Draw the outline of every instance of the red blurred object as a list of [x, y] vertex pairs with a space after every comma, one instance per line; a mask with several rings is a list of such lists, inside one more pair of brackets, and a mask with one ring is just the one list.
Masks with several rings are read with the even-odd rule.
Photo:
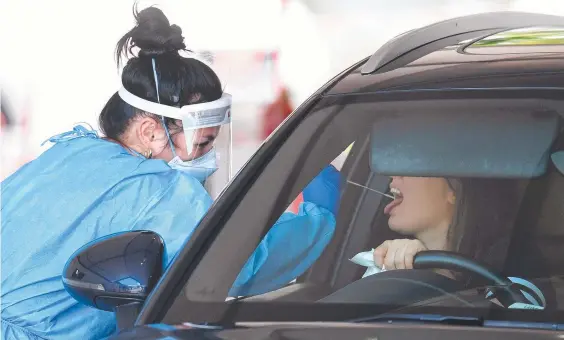
[[0, 125], [3, 128], [9, 124], [9, 122], [8, 118], [4, 112], [1, 112]]
[[269, 62], [267, 61], [273, 62], [277, 62], [279, 58], [279, 52], [275, 50], [270, 50], [266, 51], [260, 51], [256, 53], [255, 52], [256, 59], [257, 61], [262, 62]]
[[288, 88], [282, 88], [273, 103], [270, 104], [266, 107], [262, 116], [263, 120], [262, 125], [263, 126], [262, 133], [262, 139], [266, 139], [293, 111], [293, 107], [290, 100]]
[[300, 204], [304, 202], [303, 195], [303, 193], [300, 193], [296, 198], [290, 205], [287, 210], [295, 214], [298, 214]]

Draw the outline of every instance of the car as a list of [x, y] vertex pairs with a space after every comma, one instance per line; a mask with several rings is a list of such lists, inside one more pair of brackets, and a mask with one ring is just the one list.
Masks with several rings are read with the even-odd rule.
[[[107, 236], [82, 247], [70, 258], [63, 272], [64, 287], [79, 302], [116, 313], [118, 329], [111, 339], [278, 339], [282, 338], [303, 339], [499, 339], [555, 339], [564, 337], [564, 134], [564, 17], [516, 12], [492, 12], [451, 19], [404, 33], [335, 77], [299, 106], [285, 122], [267, 139], [225, 189], [168, 267], [164, 241], [152, 231], [131, 231]], [[344, 181], [333, 239], [312, 267], [287, 285], [260, 295], [228, 298], [228, 291], [245, 263], [271, 226], [307, 184], [334, 159], [345, 159], [340, 171]], [[400, 194], [393, 182], [408, 178], [441, 180], [451, 213], [464, 219], [459, 240], [450, 235], [454, 222], [449, 219], [442, 246], [434, 249], [428, 246], [413, 257], [413, 269], [384, 269], [370, 276], [366, 267], [353, 262], [356, 253], [372, 256], [372, 249], [388, 241], [424, 242], [422, 235], [393, 229], [392, 218], [402, 205], [406, 214], [421, 208], [423, 215], [434, 209], [430, 198], [408, 203], [408, 190]], [[468, 210], [470, 199], [481, 209]], [[455, 249], [445, 246], [454, 239]]]

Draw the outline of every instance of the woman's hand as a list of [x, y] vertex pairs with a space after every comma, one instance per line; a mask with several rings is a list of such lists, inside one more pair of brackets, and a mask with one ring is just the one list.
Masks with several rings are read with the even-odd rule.
[[413, 269], [413, 264], [414, 256], [419, 252], [427, 249], [422, 242], [416, 239], [413, 240], [409, 239], [397, 239], [393, 240], [389, 240], [384, 242], [374, 250], [373, 256], [375, 264], [379, 267], [386, 270], [401, 269]]

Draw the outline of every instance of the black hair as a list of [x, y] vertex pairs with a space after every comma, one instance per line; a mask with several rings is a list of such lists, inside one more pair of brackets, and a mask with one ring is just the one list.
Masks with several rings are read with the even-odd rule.
[[502, 271], [506, 257], [515, 221], [520, 207], [519, 184], [518, 180], [508, 179], [464, 178], [460, 179], [447, 179], [456, 196], [456, 211], [448, 233], [447, 240], [449, 250], [455, 251], [468, 256], [479, 262], [487, 265], [495, 270]]
[[[152, 59], [155, 60], [159, 86], [159, 96], [161, 104], [177, 107], [216, 100], [222, 96], [222, 89], [220, 80], [213, 70], [204, 63], [196, 59], [182, 56], [178, 52], [186, 49], [181, 28], [176, 25], [170, 25], [169, 21], [160, 9], [151, 6], [138, 12], [136, 3], [132, 11], [137, 24], [119, 40], [116, 46], [115, 54], [118, 67], [121, 63], [121, 58], [125, 56], [129, 58], [123, 69], [122, 76], [123, 87], [131, 93], [152, 102], [158, 102], [152, 64]], [[106, 137], [119, 141], [133, 119], [142, 115], [154, 115], [139, 110], [124, 102], [117, 92], [108, 100], [99, 117], [99, 124]], [[172, 134], [182, 131], [179, 121], [165, 117], [165, 123]], [[133, 52], [133, 48], [140, 48], [136, 57]], [[160, 121], [160, 117], [154, 117]]]

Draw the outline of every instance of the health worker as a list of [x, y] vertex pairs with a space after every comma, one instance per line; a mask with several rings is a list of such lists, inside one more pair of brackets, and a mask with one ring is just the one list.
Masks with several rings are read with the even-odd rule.
[[[118, 65], [122, 54], [130, 57], [123, 69], [122, 88], [111, 97], [101, 112], [99, 122], [104, 137], [83, 125], [49, 139], [53, 146], [1, 183], [1, 266], [1, 318], [3, 339], [101, 339], [115, 331], [115, 315], [79, 304], [64, 289], [61, 278], [63, 267], [71, 255], [82, 246], [100, 237], [128, 230], [151, 230], [160, 234], [166, 242], [169, 260], [173, 258], [212, 204], [212, 198], [204, 186], [224, 186], [230, 178], [231, 137], [231, 96], [223, 91], [219, 78], [209, 66], [196, 58], [179, 54], [186, 48], [180, 27], [171, 24], [161, 10], [151, 7], [134, 12], [137, 24], [119, 40], [116, 50]], [[333, 236], [340, 181], [339, 171], [329, 165], [304, 189], [304, 200], [298, 213], [284, 213], [259, 245], [232, 286], [230, 296], [261, 294], [287, 285], [315, 262]], [[77, 86], [82, 82], [77, 72]]]

